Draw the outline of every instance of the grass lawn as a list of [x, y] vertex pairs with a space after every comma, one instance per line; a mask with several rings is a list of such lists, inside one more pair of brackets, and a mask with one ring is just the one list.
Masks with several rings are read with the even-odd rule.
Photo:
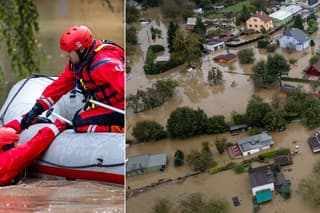
[[241, 11], [243, 6], [243, 5], [247, 5], [250, 4], [251, 0], [245, 0], [247, 1], [242, 1], [236, 4], [223, 9], [219, 10], [219, 12], [232, 12], [237, 13]]

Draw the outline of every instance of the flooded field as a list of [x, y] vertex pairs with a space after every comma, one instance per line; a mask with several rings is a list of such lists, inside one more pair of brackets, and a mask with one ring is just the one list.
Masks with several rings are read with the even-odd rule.
[[[39, 15], [39, 22], [40, 30], [38, 36], [39, 41], [41, 44], [40, 52], [41, 58], [41, 64], [40, 69], [42, 74], [46, 74], [54, 77], [63, 71], [67, 58], [59, 48], [59, 41], [62, 33], [66, 28], [78, 24], [87, 25], [92, 31], [94, 38], [99, 39], [109, 39], [123, 46], [124, 44], [124, 23], [123, 19], [124, 13], [124, 2], [115, 0], [108, 1], [110, 5], [106, 4], [106, 1], [98, 0], [74, 0], [70, 1], [52, 0], [37, 0], [36, 2]], [[91, 181], [81, 181], [28, 179], [24, 183], [16, 186], [0, 187], [0, 212], [69, 212], [74, 213], [83, 212], [99, 212], [124, 213], [124, 187]], [[2, 103], [6, 96], [7, 92], [16, 81], [16, 78], [9, 68], [9, 64], [5, 62], [5, 73], [6, 87], [1, 96]], [[3, 55], [1, 55], [0, 60], [3, 59]]]
[[[134, 94], [137, 90], [149, 87], [158, 80], [166, 78], [177, 80], [179, 84], [174, 97], [161, 106], [141, 113], [134, 113], [130, 110], [127, 111], [127, 138], [132, 139], [131, 132], [137, 121], [147, 119], [156, 121], [165, 126], [170, 113], [178, 107], [187, 106], [194, 108], [202, 108], [208, 116], [219, 115], [224, 115], [229, 122], [232, 110], [244, 114], [248, 102], [253, 94], [260, 96], [267, 102], [271, 102], [274, 95], [279, 93], [279, 89], [276, 85], [273, 89], [255, 89], [250, 76], [253, 65], [242, 65], [237, 61], [229, 65], [221, 65], [214, 63], [213, 57], [222, 54], [226, 54], [227, 50], [223, 49], [204, 56], [202, 60], [202, 67], [189, 73], [185, 64], [167, 72], [156, 75], [145, 75], [143, 71], [144, 57], [150, 41], [144, 39], [150, 26], [141, 24], [138, 36], [140, 48], [135, 55], [129, 58], [132, 72], [127, 79], [127, 95]], [[248, 173], [237, 175], [231, 170], [213, 175], [203, 174], [189, 178], [182, 182], [171, 181], [132, 197], [127, 200], [127, 213], [150, 212], [153, 206], [159, 198], [165, 198], [173, 202], [172, 211], [177, 210], [179, 201], [194, 192], [202, 192], [207, 198], [222, 197], [228, 201], [230, 208], [230, 212], [252, 212], [253, 206]], [[308, 205], [299, 194], [298, 185], [301, 179], [305, 178], [311, 174], [313, 165], [320, 157], [312, 153], [307, 143], [307, 138], [314, 132], [303, 127], [301, 123], [292, 123], [287, 126], [289, 130], [279, 133], [270, 133], [275, 142], [273, 150], [284, 146], [293, 150], [296, 145], [300, 146], [299, 154], [293, 157], [294, 164], [285, 169], [284, 174], [291, 182], [292, 197], [288, 200], [284, 200], [279, 194], [275, 194], [272, 201], [262, 205], [260, 212], [267, 213], [271, 212], [278, 213], [298, 213], [302, 212], [311, 213], [319, 212]], [[237, 139], [247, 137], [245, 133], [235, 136], [226, 133], [219, 135], [206, 135], [180, 140], [165, 139], [157, 142], [131, 145], [126, 150], [127, 156], [132, 156], [140, 154], [155, 154], [164, 152], [168, 154], [168, 167], [162, 173], [150, 173], [127, 178], [127, 188], [132, 189], [139, 188], [161, 180], [176, 179], [192, 172], [188, 165], [176, 169], [173, 164], [174, 154], [178, 148], [186, 154], [192, 149], [201, 150], [201, 142], [208, 142], [213, 155], [219, 166], [227, 164], [230, 160], [228, 154], [219, 155], [214, 144], [217, 137], [226, 138], [228, 142], [235, 143]], [[309, 66], [309, 60], [312, 56], [311, 48], [298, 52], [289, 53], [285, 50], [278, 48], [275, 52], [281, 54], [287, 59], [298, 59], [297, 63], [292, 66], [288, 77], [299, 78], [303, 76], [302, 70]], [[207, 84], [208, 71], [214, 66], [223, 71], [224, 84], [212, 87]], [[260, 60], [266, 60], [268, 55], [274, 54], [256, 48], [256, 42], [239, 48], [229, 48], [230, 53], [236, 53], [242, 48], [252, 48], [255, 55], [256, 63]], [[157, 27], [164, 31], [163, 27], [169, 25], [154, 11], [143, 14], [148, 18], [157, 20]], [[307, 93], [311, 91], [310, 84], [291, 82], [282, 82], [296, 86], [302, 86]], [[238, 196], [241, 203], [239, 207], [233, 207], [232, 196]], [[314, 33], [311, 37], [315, 40], [316, 46], [320, 41], [318, 33]], [[284, 31], [279, 31], [272, 36], [272, 40], [277, 40]], [[236, 161], [247, 159], [243, 158]]]

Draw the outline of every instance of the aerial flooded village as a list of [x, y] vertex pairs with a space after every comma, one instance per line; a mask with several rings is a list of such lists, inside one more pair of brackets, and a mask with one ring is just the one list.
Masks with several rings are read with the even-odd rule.
[[126, 73], [127, 132], [126, 139], [126, 177], [127, 212], [300, 212], [311, 213], [320, 211], [320, 187], [320, 99], [320, 36], [319, 32], [320, 12], [320, 1], [316, 0], [223, 0], [219, 1], [197, 0], [127, 0], [126, 5], [126, 48], [127, 52]]

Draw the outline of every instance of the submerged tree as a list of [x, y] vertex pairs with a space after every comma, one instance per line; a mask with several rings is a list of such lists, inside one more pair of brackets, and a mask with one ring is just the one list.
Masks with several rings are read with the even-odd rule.
[[8, 55], [10, 59], [11, 68], [17, 73], [19, 77], [27, 77], [30, 73], [39, 71], [39, 66], [40, 62], [38, 58], [37, 52], [38, 42], [36, 38], [36, 34], [39, 30], [38, 19], [38, 13], [35, 2], [34, 0], [13, 0], [9, 1], [1, 1], [0, 8], [0, 40], [4, 39], [6, 46]]
[[228, 212], [228, 208], [229, 208], [228, 202], [224, 199], [213, 198], [208, 201], [207, 201], [202, 193], [192, 193], [185, 199], [180, 201], [180, 205], [179, 206], [181, 210], [181, 212], [186, 213], [191, 213], [195, 212], [200, 213], [209, 213], [207, 212], [214, 213], [221, 213]]
[[151, 212], [154, 213], [169, 213], [170, 209], [172, 205], [172, 204], [169, 200], [165, 198], [160, 198], [162, 199], [157, 200], [156, 204], [153, 207]]

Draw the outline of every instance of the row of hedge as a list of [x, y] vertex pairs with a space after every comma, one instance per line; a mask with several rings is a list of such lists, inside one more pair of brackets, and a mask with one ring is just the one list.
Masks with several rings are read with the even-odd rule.
[[158, 74], [162, 72], [164, 72], [180, 65], [184, 63], [184, 61], [182, 61], [170, 59], [168, 62], [163, 62], [152, 64], [145, 64], [143, 68], [146, 75], [147, 74]]
[[160, 45], [150, 45], [148, 48], [146, 56], [146, 64], [151, 65], [154, 63], [155, 55], [155, 54], [159, 52], [164, 51], [164, 47]]
[[249, 159], [247, 160], [243, 160], [243, 161], [239, 163], [231, 162], [224, 166], [220, 167], [214, 167], [210, 169], [209, 168], [209, 173], [212, 174], [216, 174], [216, 173], [232, 169], [238, 174], [242, 173], [246, 171], [250, 168], [252, 162], [260, 162], [265, 160], [266, 159], [272, 159], [283, 155], [287, 155], [290, 154], [290, 149], [286, 148], [280, 148], [280, 149], [272, 151], [261, 153], [258, 157]]

